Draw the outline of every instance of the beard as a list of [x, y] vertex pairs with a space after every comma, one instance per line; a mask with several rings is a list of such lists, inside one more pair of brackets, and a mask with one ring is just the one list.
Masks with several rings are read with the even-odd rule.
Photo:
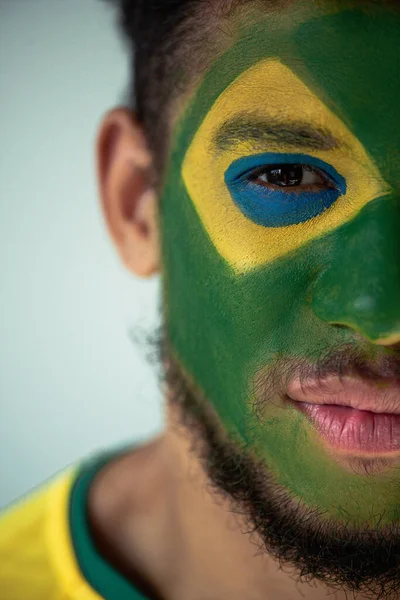
[[[395, 523], [377, 528], [358, 529], [349, 523], [324, 519], [321, 511], [305, 506], [276, 481], [266, 462], [258, 459], [252, 452], [250, 447], [244, 448], [228, 435], [211, 404], [194, 384], [174, 355], [162, 330], [148, 339], [154, 351], [147, 357], [163, 366], [161, 376], [169, 392], [169, 401], [177, 411], [181, 423], [192, 442], [192, 450], [202, 466], [214, 494], [223, 498], [243, 525], [243, 533], [250, 535], [259, 552], [264, 552], [276, 559], [281, 567], [292, 572], [292, 578], [302, 583], [318, 581], [334, 589], [352, 593], [355, 598], [360, 596], [381, 600], [397, 599], [400, 594], [400, 527]], [[400, 379], [400, 363], [398, 349], [387, 354], [375, 355], [374, 360], [367, 358], [365, 350], [346, 347], [330, 353], [312, 366], [303, 362], [282, 361], [257, 376], [255, 384], [256, 399], [252, 407], [255, 414], [261, 415], [263, 406], [271, 398], [284, 395], [288, 380], [295, 373], [305, 380], [311, 376], [320, 378], [333, 373], [337, 375], [356, 374], [368, 379]], [[368, 459], [355, 459], [365, 463], [365, 474], [368, 475]]]

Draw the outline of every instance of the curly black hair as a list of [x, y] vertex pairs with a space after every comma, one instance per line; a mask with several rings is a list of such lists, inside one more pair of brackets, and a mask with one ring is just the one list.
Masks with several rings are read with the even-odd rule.
[[[126, 101], [127, 106], [136, 112], [137, 119], [143, 124], [157, 168], [162, 170], [168, 148], [171, 119], [178, 100], [191, 84], [205, 69], [210, 58], [222, 48], [224, 35], [223, 23], [238, 6], [254, 0], [104, 0], [117, 9], [117, 23], [129, 52], [131, 76], [128, 86]], [[260, 0], [266, 3], [275, 3], [279, 0]]]

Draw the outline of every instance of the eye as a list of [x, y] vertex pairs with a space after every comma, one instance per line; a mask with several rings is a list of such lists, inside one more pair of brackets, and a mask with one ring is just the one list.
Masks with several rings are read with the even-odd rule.
[[340, 197], [346, 194], [346, 181], [333, 166], [318, 158], [309, 155], [265, 153], [257, 155], [243, 157], [236, 160], [230, 165], [225, 173], [225, 182], [233, 201], [245, 216], [257, 224], [267, 227], [283, 227], [300, 224], [314, 218], [330, 208]]
[[331, 180], [319, 169], [307, 165], [295, 164], [278, 164], [272, 165], [264, 166], [252, 172], [249, 176], [249, 180], [255, 184], [269, 188], [289, 188], [291, 192], [296, 191], [292, 188], [301, 188], [301, 191], [315, 191], [327, 188], [333, 188], [335, 187]]

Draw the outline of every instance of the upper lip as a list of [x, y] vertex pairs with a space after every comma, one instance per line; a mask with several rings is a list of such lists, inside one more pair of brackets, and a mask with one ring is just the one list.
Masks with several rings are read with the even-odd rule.
[[400, 414], [400, 387], [398, 382], [366, 381], [365, 379], [348, 376], [341, 377], [333, 375], [320, 379], [309, 378], [305, 379], [295, 378], [289, 383], [287, 394], [291, 400], [313, 404], [329, 404], [345, 406], [360, 410], [370, 411], [375, 413]]

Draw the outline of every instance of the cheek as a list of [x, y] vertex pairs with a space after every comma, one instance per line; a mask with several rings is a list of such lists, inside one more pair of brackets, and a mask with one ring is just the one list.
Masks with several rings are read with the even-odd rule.
[[[212, 402], [226, 426], [244, 433], [247, 426], [245, 415], [256, 371], [273, 361], [277, 354], [291, 354], [296, 339], [304, 343], [310, 315], [306, 307], [310, 273], [310, 256], [301, 256], [262, 267], [244, 275], [236, 274], [216, 250], [184, 188], [172, 183], [167, 188], [162, 203], [161, 225], [164, 263], [164, 292], [167, 329], [171, 344], [183, 367], [207, 398]], [[297, 351], [302, 351], [297, 340]]]

